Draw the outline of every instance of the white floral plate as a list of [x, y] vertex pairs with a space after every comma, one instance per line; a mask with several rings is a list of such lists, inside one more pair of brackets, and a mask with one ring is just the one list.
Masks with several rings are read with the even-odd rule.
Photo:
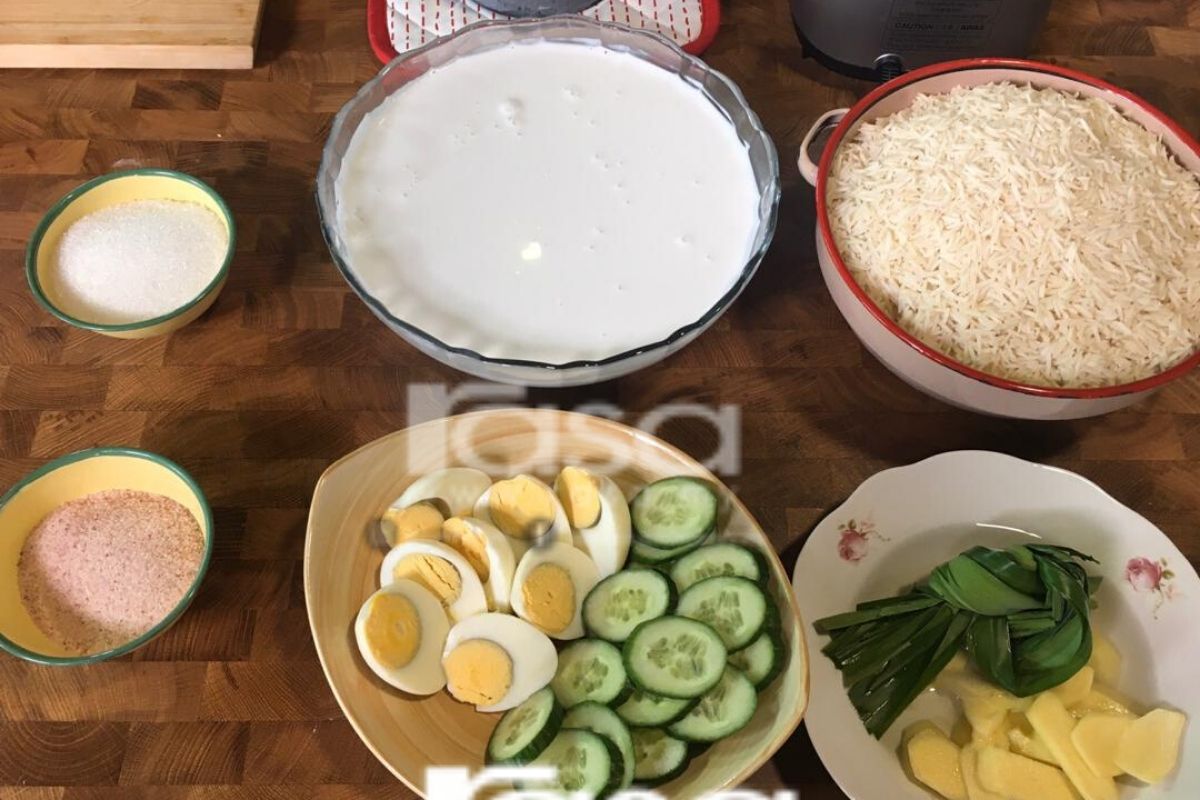
[[819, 650], [829, 640], [810, 628], [814, 620], [853, 608], [860, 601], [893, 595], [941, 563], [973, 545], [1004, 547], [1031, 536], [1078, 549], [1101, 561], [1087, 569], [1104, 577], [1092, 623], [1112, 639], [1125, 656], [1120, 690], [1142, 707], [1169, 705], [1190, 715], [1179, 769], [1172, 780], [1153, 788], [1124, 786], [1122, 798], [1200, 798], [1200, 577], [1162, 531], [1083, 476], [989, 451], [961, 451], [942, 454], [909, 466], [886, 470], [871, 477], [814, 529], [798, 559], [793, 578], [802, 618], [806, 621], [812, 695], [805, 722], [818, 755], [842, 790], [853, 800], [925, 800], [931, 796], [907, 781], [896, 756], [901, 730], [912, 721], [931, 717], [948, 731], [955, 715], [950, 701], [931, 693], [922, 694], [879, 742], [866, 733], [844, 691], [839, 673]]

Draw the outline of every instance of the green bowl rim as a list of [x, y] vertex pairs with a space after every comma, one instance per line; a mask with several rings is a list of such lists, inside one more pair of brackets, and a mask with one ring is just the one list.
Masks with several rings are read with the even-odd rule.
[[[222, 197], [208, 184], [192, 175], [164, 168], [141, 168], [113, 172], [91, 179], [73, 189], [56, 202], [43, 217], [34, 231], [27, 246], [25, 264], [27, 281], [34, 296], [41, 306], [58, 319], [76, 327], [97, 332], [123, 332], [144, 329], [169, 321], [187, 312], [203, 300], [227, 278], [236, 247], [236, 226], [232, 213]], [[229, 238], [223, 262], [215, 277], [197, 296], [183, 305], [163, 315], [146, 320], [117, 324], [94, 323], [72, 317], [53, 304], [42, 288], [37, 272], [37, 255], [46, 231], [68, 206], [84, 194], [109, 181], [140, 175], [166, 177], [190, 184], [202, 190], [212, 198], [219, 208], [229, 231]]]
[[164, 467], [183, 480], [194, 494], [204, 514], [205, 536], [204, 554], [196, 575], [191, 585], [177, 604], [162, 620], [141, 636], [111, 649], [81, 656], [49, 656], [26, 649], [0, 633], [0, 650], [30, 662], [53, 666], [70, 666], [90, 664], [111, 659], [136, 650], [156, 637], [174, 623], [192, 602], [207, 571], [213, 551], [215, 534], [212, 511], [200, 486], [191, 475], [176, 463], [156, 453], [130, 447], [97, 447], [78, 451], [53, 459], [26, 475], [0, 498], [0, 509], [4, 508], [19, 492], [38, 479], [62, 467], [96, 457], [119, 456], [145, 459]]

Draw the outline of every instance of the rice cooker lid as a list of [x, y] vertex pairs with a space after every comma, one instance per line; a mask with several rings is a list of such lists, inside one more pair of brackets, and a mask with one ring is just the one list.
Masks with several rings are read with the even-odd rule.
[[867, 79], [886, 80], [908, 70], [935, 62], [976, 56], [1019, 57], [1026, 55], [1048, 12], [1051, 0], [791, 0], [794, 20], [806, 54], [836, 71]]
[[477, 0], [477, 4], [491, 11], [511, 17], [543, 17], [561, 14], [577, 13], [597, 4], [601, 0]]

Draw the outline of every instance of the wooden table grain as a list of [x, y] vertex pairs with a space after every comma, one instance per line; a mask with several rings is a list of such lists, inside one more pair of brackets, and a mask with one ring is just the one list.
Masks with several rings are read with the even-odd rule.
[[[50, 457], [97, 444], [134, 445], [161, 452], [192, 470], [216, 508], [217, 554], [196, 604], [168, 634], [129, 658], [88, 668], [52, 669], [0, 657], [0, 798], [10, 800], [338, 800], [411, 797], [367, 752], [338, 711], [310, 644], [300, 579], [306, 506], [318, 474], [338, 456], [433, 409], [465, 379], [420, 355], [378, 324], [333, 270], [319, 233], [312, 193], [319, 152], [333, 113], [378, 67], [365, 41], [364, 0], [271, 0], [264, 17], [258, 67], [246, 72], [0, 71], [0, 485], [7, 486]], [[867, 85], [833, 75], [801, 57], [785, 1], [734, 1], [707, 59], [739, 83], [780, 147], [784, 192], [776, 241], [750, 288], [710, 332], [664, 364], [620, 381], [580, 390], [528, 392], [523, 402], [572, 408], [600, 402], [619, 406], [633, 423], [663, 402], [695, 402], [725, 409], [738, 420], [740, 469], [726, 477], [771, 534], [789, 568], [812, 525], [872, 472], [952, 448], [991, 448], [1068, 467], [1087, 475], [1168, 532], [1194, 563], [1200, 556], [1200, 380], [1183, 380], [1136, 409], [1093, 420], [1042, 424], [989, 419], [950, 409], [905, 387], [862, 350], [828, 299], [814, 259], [812, 194], [792, 166], [799, 140], [817, 114], [860, 97]], [[167, 339], [123, 342], [64, 327], [37, 307], [23, 282], [23, 247], [38, 218], [61, 194], [91, 175], [139, 166], [170, 166], [210, 180], [231, 204], [241, 233], [228, 286], [210, 314]], [[1036, 49], [1039, 56], [1094, 73], [1144, 95], [1195, 134], [1200, 131], [1200, 3], [1193, 0], [1058, 0]], [[816, 759], [803, 728], [751, 782], [758, 787], [791, 786], [813, 800], [842, 797]], [[721, 444], [708, 422], [667, 422], [658, 433], [702, 458]]]

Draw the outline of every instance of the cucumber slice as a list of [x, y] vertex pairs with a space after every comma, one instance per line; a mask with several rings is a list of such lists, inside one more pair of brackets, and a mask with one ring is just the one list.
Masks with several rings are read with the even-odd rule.
[[716, 630], [729, 651], [735, 651], [749, 645], [776, 616], [775, 609], [757, 584], [745, 578], [732, 576], [718, 576], [695, 583], [680, 595], [676, 611], [678, 615], [706, 623]]
[[717, 495], [709, 484], [699, 479], [690, 477], [675, 477], [657, 481], [643, 488], [630, 504], [635, 538], [655, 548], [668, 549], [699, 541], [713, 531], [716, 525], [718, 504]]
[[786, 653], [781, 635], [774, 627], [769, 627], [760, 634], [749, 646], [730, 654], [727, 660], [729, 664], [741, 670], [759, 691], [767, 687], [781, 672], [785, 663]]
[[623, 777], [619, 751], [606, 738], [587, 730], [563, 728], [532, 764], [536, 766], [552, 766], [558, 769], [557, 781], [520, 787], [524, 788], [568, 792], [580, 792], [596, 797], [603, 797], [617, 790]]
[[491, 735], [486, 750], [486, 761], [490, 764], [525, 764], [537, 757], [558, 734], [565, 712], [550, 689], [546, 687], [536, 692], [521, 704], [504, 713]]
[[630, 727], [659, 727], [668, 725], [682, 718], [698, 703], [699, 699], [682, 699], [662, 697], [635, 689], [627, 700], [616, 708], [616, 712]]
[[586, 702], [572, 708], [566, 715], [563, 721], [563, 728], [588, 730], [608, 739], [620, 754], [622, 779], [618, 788], [623, 789], [632, 784], [635, 763], [632, 739], [629, 729], [619, 716], [609, 707], [593, 702]]
[[610, 643], [595, 639], [583, 639], [572, 643], [559, 653], [557, 671], [550, 685], [558, 701], [568, 709], [581, 703], [591, 701], [605, 704], [618, 703], [628, 694], [626, 671], [620, 650]]
[[630, 552], [631, 563], [652, 566], [662, 565], [697, 549], [711, 540], [711, 536], [674, 548], [660, 548], [649, 545], [637, 540], [632, 541]]
[[648, 787], [656, 786], [671, 780], [683, 773], [686, 769], [690, 760], [688, 744], [657, 728], [640, 728], [632, 731], [633, 746], [635, 759], [634, 780], [640, 785]]
[[757, 706], [757, 694], [753, 684], [739, 669], [730, 666], [726, 668], [719, 683], [709, 692], [703, 696], [697, 706], [684, 717], [669, 727], [668, 732], [675, 737], [692, 742], [713, 742], [731, 735], [745, 726], [753, 716]]
[[719, 542], [701, 547], [679, 558], [672, 566], [670, 571], [671, 577], [681, 593], [697, 582], [716, 576], [736, 576], [743, 577], [764, 585], [769, 575], [761, 554], [743, 545], [731, 542]]
[[584, 624], [589, 634], [613, 642], [622, 643], [639, 623], [670, 613], [678, 596], [674, 584], [663, 573], [650, 569], [631, 569], [618, 572], [604, 579], [593, 588], [584, 601], [582, 612]]
[[675, 616], [665, 616], [640, 624], [625, 642], [622, 651], [628, 675], [635, 687], [659, 696], [689, 699], [703, 695], [719, 682], [728, 653], [717, 631], [702, 622]]

